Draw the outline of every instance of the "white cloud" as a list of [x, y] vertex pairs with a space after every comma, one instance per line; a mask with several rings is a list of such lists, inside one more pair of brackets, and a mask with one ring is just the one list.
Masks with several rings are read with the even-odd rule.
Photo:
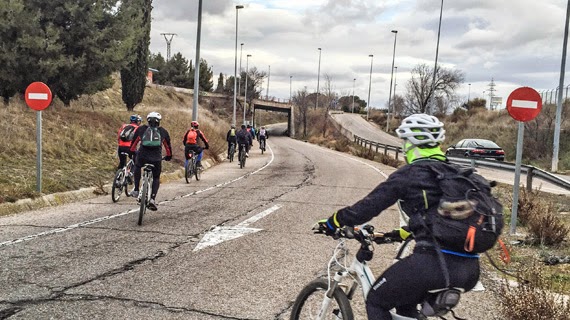
[[[441, 0], [262, 0], [203, 0], [201, 57], [213, 66], [214, 74], [233, 74], [234, 66], [236, 3], [246, 6], [239, 11], [238, 61], [243, 42], [242, 67], [245, 68], [245, 55], [251, 54], [250, 65], [266, 71], [271, 64], [270, 95], [285, 99], [289, 97], [289, 76], [293, 75], [293, 92], [306, 86], [311, 92], [317, 89], [318, 47], [322, 47], [321, 58], [321, 82], [326, 74], [331, 76], [334, 87], [341, 93], [352, 91], [353, 78], [357, 78], [356, 94], [363, 98], [367, 97], [370, 66], [369, 54], [374, 54], [374, 60], [371, 102], [372, 106], [384, 106], [388, 99], [394, 35], [391, 30], [398, 30], [396, 52], [398, 94], [403, 93], [411, 69], [419, 63], [434, 64]], [[565, 16], [567, 2], [562, 0], [477, 0], [444, 1], [438, 61], [443, 66], [457, 68], [465, 73], [465, 83], [458, 93], [472, 97], [482, 97], [492, 77], [496, 85], [496, 94], [504, 97], [503, 102], [515, 87], [525, 85], [539, 89], [549, 89], [558, 86]], [[154, 0], [151, 51], [166, 54], [166, 41], [159, 33], [176, 33], [171, 46], [172, 54], [179, 52], [194, 61], [196, 40], [197, 0]]]

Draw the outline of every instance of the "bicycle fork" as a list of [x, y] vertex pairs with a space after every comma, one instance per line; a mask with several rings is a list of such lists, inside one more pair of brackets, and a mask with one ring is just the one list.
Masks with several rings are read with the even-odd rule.
[[[345, 276], [347, 272], [337, 272], [332, 280], [329, 284], [329, 287], [325, 294], [317, 319], [321, 320], [325, 319], [329, 312], [329, 308], [331, 303], [334, 299], [334, 292], [338, 288], [340, 283]], [[337, 314], [335, 315], [339, 318], [337, 319], [342, 319], [342, 317]]]

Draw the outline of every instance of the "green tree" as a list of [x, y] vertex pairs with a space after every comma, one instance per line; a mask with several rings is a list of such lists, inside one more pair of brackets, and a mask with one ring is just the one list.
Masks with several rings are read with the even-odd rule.
[[153, 74], [153, 82], [160, 84], [165, 84], [166, 80], [166, 74], [164, 71], [166, 64], [166, 62], [164, 58], [160, 53], [156, 54], [151, 53], [149, 57], [149, 68], [153, 68], [153, 69], [159, 70]]
[[[212, 78], [213, 76], [213, 72], [211, 68], [204, 59], [200, 59], [199, 82], [199, 90], [204, 91], [211, 92], [213, 88], [213, 82]], [[194, 87], [194, 77], [195, 71], [192, 65], [190, 65], [191, 84], [192, 88]]]
[[121, 69], [122, 95], [122, 99], [126, 106], [127, 110], [131, 111], [138, 103], [142, 102], [146, 85], [146, 78], [148, 67], [150, 36], [150, 29], [152, 5], [152, 0], [138, 0], [134, 1], [126, 2], [121, 9], [129, 22], [127, 25], [133, 26], [135, 30], [132, 32], [133, 39], [133, 46], [126, 57], [127, 65]]
[[193, 83], [192, 85], [193, 77], [190, 71], [190, 66], [188, 60], [184, 58], [180, 52], [177, 52], [166, 64], [164, 70], [165, 81], [164, 85], [171, 85], [176, 87], [187, 88], [193, 88]]
[[[26, 75], [24, 82], [42, 81], [47, 83], [51, 90], [66, 106], [83, 94], [91, 94], [110, 87], [112, 83], [111, 74], [121, 68], [125, 54], [122, 42], [128, 35], [128, 28], [123, 28], [117, 16], [122, 2], [118, 0], [100, 0], [95, 2], [91, 0], [24, 0], [25, 10], [32, 15], [39, 15], [38, 19], [30, 20], [23, 27], [22, 39], [16, 43], [18, 55], [22, 60], [18, 71]], [[19, 91], [26, 89], [20, 85]]]
[[216, 89], [215, 90], [216, 93], [222, 93], [224, 89], [224, 78], [223, 73], [220, 73], [218, 78], [217, 85]]

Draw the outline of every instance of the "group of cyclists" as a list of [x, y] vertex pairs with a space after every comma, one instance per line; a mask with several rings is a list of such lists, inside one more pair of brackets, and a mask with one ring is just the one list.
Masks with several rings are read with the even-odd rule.
[[242, 124], [240, 130], [236, 130], [236, 126], [232, 125], [226, 136], [226, 140], [228, 145], [227, 154], [228, 152], [228, 160], [232, 144], [238, 147], [239, 152], [238, 159], [241, 154], [242, 147], [245, 147], [246, 153], [246, 157], [249, 157], [249, 151], [253, 144], [253, 140], [258, 140], [260, 144], [260, 148], [262, 148], [262, 141], [264, 144], [267, 138], [268, 140], [268, 132], [263, 125], [258, 132], [255, 128], [248, 124], [249, 125]]
[[[119, 158], [118, 170], [122, 168], [127, 164], [127, 155], [134, 160], [134, 189], [129, 195], [138, 199], [141, 176], [141, 168], [148, 164], [152, 164], [153, 182], [151, 192], [151, 198], [148, 206], [150, 210], [156, 211], [158, 207], [156, 197], [160, 185], [161, 165], [162, 160], [168, 161], [172, 160], [172, 147], [169, 132], [159, 124], [163, 118], [159, 112], [151, 112], [146, 116], [147, 124], [141, 126], [142, 118], [139, 114], [130, 115], [129, 123], [122, 124], [117, 134], [118, 142], [118, 147], [117, 151]], [[197, 166], [202, 169], [203, 150], [210, 148], [208, 140], [200, 129], [198, 121], [192, 121], [190, 126], [183, 138], [186, 165], [190, 158], [190, 152], [194, 151], [197, 156]], [[233, 124], [227, 134], [228, 152], [229, 154], [231, 142], [240, 146], [245, 145], [247, 157], [254, 140], [263, 141], [268, 138], [268, 134], [264, 126], [258, 131], [250, 125], [242, 125], [238, 132]], [[203, 143], [204, 147], [200, 147], [199, 140]], [[165, 150], [165, 156], [162, 155], [163, 146]]]

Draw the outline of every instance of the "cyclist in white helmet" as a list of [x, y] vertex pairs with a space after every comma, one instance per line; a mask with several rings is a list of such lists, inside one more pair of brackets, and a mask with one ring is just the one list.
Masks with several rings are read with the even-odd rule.
[[134, 189], [130, 195], [134, 197], [138, 197], [139, 191], [139, 187], [141, 176], [141, 168], [146, 164], [150, 164], [154, 165], [152, 171], [153, 177], [153, 181], [151, 193], [151, 198], [148, 207], [151, 210], [156, 211], [158, 205], [155, 200], [160, 184], [162, 153], [163, 146], [166, 154], [164, 160], [169, 162], [172, 158], [172, 150], [170, 138], [168, 131], [159, 125], [162, 118], [161, 114], [157, 112], [150, 112], [147, 116], [147, 124], [139, 127], [136, 132], [130, 148], [131, 152], [134, 152], [140, 143], [136, 158], [135, 166], [134, 185]]
[[400, 200], [402, 208], [410, 218], [408, 227], [397, 229], [386, 235], [403, 239], [413, 234], [416, 244], [413, 254], [397, 262], [386, 270], [377, 280], [368, 294], [366, 304], [368, 319], [375, 320], [392, 320], [389, 310], [396, 308], [397, 314], [414, 318], [418, 317], [418, 304], [424, 301], [429, 290], [446, 288], [446, 282], [440, 258], [445, 261], [451, 286], [462, 288], [467, 292], [477, 284], [480, 272], [478, 255], [446, 250], [435, 243], [431, 232], [422, 217], [436, 214], [442, 192], [436, 175], [430, 166], [444, 173], [450, 165], [440, 145], [445, 139], [444, 124], [435, 117], [425, 114], [414, 114], [404, 119], [396, 131], [399, 137], [403, 139], [405, 157], [407, 164], [391, 174], [385, 182], [381, 183], [364, 198], [351, 206], [340, 209], [329, 218], [319, 221], [329, 235], [334, 235], [341, 226], [352, 226], [364, 224]]

